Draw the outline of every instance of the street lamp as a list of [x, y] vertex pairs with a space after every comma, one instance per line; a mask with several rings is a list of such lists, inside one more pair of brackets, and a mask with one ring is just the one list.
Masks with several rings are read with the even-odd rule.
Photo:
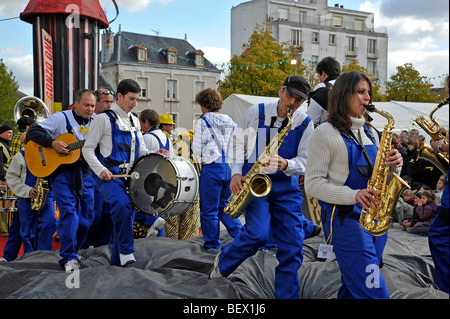
[[297, 75], [297, 59], [293, 59], [290, 61], [291, 65], [295, 65], [295, 75]]

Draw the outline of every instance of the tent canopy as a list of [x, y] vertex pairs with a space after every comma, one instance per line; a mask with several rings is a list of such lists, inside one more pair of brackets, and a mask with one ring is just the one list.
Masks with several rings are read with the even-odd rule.
[[[377, 109], [390, 113], [395, 118], [395, 123], [394, 132], [399, 132], [402, 130], [409, 130], [416, 127], [410, 122], [422, 114], [430, 122], [429, 115], [437, 105], [436, 103], [403, 102], [395, 101], [389, 102], [379, 102], [375, 103]], [[261, 103], [273, 103], [278, 101], [279, 97], [267, 97], [237, 94], [233, 94], [224, 100], [222, 112], [230, 116], [238, 124], [247, 108], [253, 105]], [[434, 117], [440, 125], [448, 130], [449, 126], [449, 107], [446, 105], [434, 113]], [[379, 114], [374, 113], [370, 115], [374, 119], [372, 123], [378, 130], [382, 131], [388, 121]], [[303, 112], [307, 112], [307, 105], [305, 102], [300, 108]], [[420, 133], [425, 135], [425, 132], [419, 128]]]

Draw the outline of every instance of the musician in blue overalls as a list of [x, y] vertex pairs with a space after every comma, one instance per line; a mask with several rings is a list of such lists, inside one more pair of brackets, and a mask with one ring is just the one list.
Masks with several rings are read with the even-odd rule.
[[[372, 189], [367, 189], [367, 183], [371, 176], [377, 155], [379, 139], [373, 128], [368, 124], [365, 106], [371, 104], [373, 94], [372, 85], [367, 76], [360, 72], [353, 71], [341, 75], [337, 80], [329, 96], [328, 121], [320, 125], [315, 129], [311, 139], [305, 177], [305, 190], [308, 195], [317, 198], [322, 209], [321, 216], [326, 242], [324, 251], [328, 251], [330, 258], [334, 251], [342, 277], [342, 284], [337, 297], [341, 299], [388, 299], [389, 295], [384, 279], [379, 269], [383, 251], [387, 240], [387, 234], [376, 237], [360, 226], [359, 220], [362, 208], [373, 208], [378, 199], [376, 191]], [[402, 155], [395, 149], [388, 149], [386, 163], [397, 173], [403, 164]]]
[[133, 227], [135, 216], [135, 210], [126, 192], [126, 179], [112, 176], [115, 175], [128, 175], [137, 158], [149, 153], [144, 144], [138, 118], [131, 113], [137, 104], [141, 90], [139, 85], [135, 80], [125, 79], [120, 82], [117, 89], [117, 101], [109, 110], [95, 117], [83, 148], [84, 157], [95, 175], [96, 186], [106, 202], [110, 205], [113, 228], [113, 238], [110, 265], [125, 267], [135, 262], [134, 249]]
[[[92, 174], [83, 157], [72, 164], [61, 165], [49, 178], [54, 197], [60, 214], [57, 227], [57, 231], [61, 244], [59, 264], [63, 266], [67, 272], [80, 268], [77, 253], [85, 239], [89, 228], [94, 218], [94, 182]], [[69, 154], [68, 144], [63, 141], [55, 140], [61, 135], [67, 133], [73, 134], [79, 140], [85, 140], [89, 131], [96, 102], [96, 97], [94, 91], [83, 89], [75, 92], [73, 109], [55, 113], [39, 124], [30, 127], [27, 133], [27, 139], [46, 147], [51, 147], [60, 154]]]
[[39, 195], [36, 186], [37, 179], [29, 170], [25, 162], [24, 149], [22, 149], [14, 156], [11, 162], [6, 175], [8, 185], [15, 195], [19, 197], [18, 204], [20, 224], [20, 235], [24, 253], [29, 253], [38, 250], [52, 250], [53, 235], [55, 233], [57, 221], [55, 214], [53, 195], [52, 191], [48, 190], [45, 199], [38, 199], [44, 204], [39, 211], [32, 209], [32, 199], [36, 199]]
[[202, 167], [200, 175], [199, 188], [200, 220], [202, 232], [205, 241], [204, 246], [205, 249], [215, 249], [220, 250], [222, 246], [220, 239], [220, 222], [222, 222], [227, 230], [231, 237], [235, 237], [239, 232], [242, 226], [240, 219], [232, 219], [223, 211], [231, 194], [230, 186], [231, 176], [231, 172], [226, 155], [229, 146], [230, 140], [236, 126], [233, 120], [227, 115], [219, 113], [222, 106], [222, 99], [220, 95], [217, 91], [208, 88], [197, 93], [196, 98], [196, 103], [200, 105], [203, 115], [198, 121], [194, 132], [194, 136], [192, 149], [194, 154], [201, 160]]
[[[430, 227], [428, 235], [430, 251], [432, 256], [435, 267], [436, 281], [439, 288], [443, 291], [449, 293], [449, 179], [448, 170], [445, 179], [445, 187], [441, 199], [441, 203], [438, 207], [436, 216]], [[447, 141], [443, 140], [431, 142], [431, 146], [436, 156], [438, 153], [449, 154], [448, 135], [447, 137]], [[446, 81], [447, 91], [448, 89], [448, 76]]]
[[232, 180], [230, 184], [233, 194], [237, 194], [241, 191], [243, 178], [255, 162], [273, 136], [287, 124], [287, 113], [290, 108], [294, 116], [290, 132], [284, 139], [278, 153], [272, 155], [266, 164], [272, 183], [272, 192], [266, 197], [252, 199], [246, 209], [245, 214], [245, 224], [236, 238], [217, 256], [211, 278], [219, 275], [228, 276], [247, 258], [251, 256], [270, 239], [278, 247], [277, 256], [279, 263], [275, 270], [275, 297], [285, 299], [299, 299], [299, 283], [298, 272], [303, 260], [303, 252], [302, 248], [304, 237], [302, 218], [302, 193], [299, 187], [299, 175], [304, 174], [305, 170], [309, 140], [313, 130], [313, 124], [310, 118], [303, 112], [298, 109], [307, 98], [310, 91], [310, 84], [304, 79], [297, 76], [290, 76], [284, 82], [283, 86], [279, 90], [280, 99], [277, 103], [253, 105], [245, 113], [234, 135], [235, 142], [230, 150], [230, 158], [232, 170]]

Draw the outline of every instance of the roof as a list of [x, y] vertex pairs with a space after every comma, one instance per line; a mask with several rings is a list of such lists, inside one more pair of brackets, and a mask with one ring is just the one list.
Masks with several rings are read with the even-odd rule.
[[62, 14], [67, 15], [71, 14], [74, 10], [68, 10], [70, 4], [75, 8], [79, 9], [79, 15], [85, 17], [89, 17], [98, 20], [100, 27], [104, 28], [108, 27], [109, 23], [103, 10], [98, 1], [99, 0], [84, 1], [86, 0], [30, 0], [24, 11], [20, 15], [20, 19], [29, 23], [33, 23], [34, 17], [38, 15], [47, 14]]
[[[157, 36], [148, 35], [130, 32], [122, 31], [115, 35], [115, 42], [119, 41], [117, 36], [121, 35], [120, 52], [120, 62], [125, 62], [138, 63], [137, 61], [136, 50], [133, 50], [134, 47], [144, 44], [147, 48], [147, 62], [139, 62], [140, 64], [145, 63], [167, 65], [167, 50], [173, 47], [177, 50], [178, 61], [176, 66], [195, 68], [195, 52], [199, 50], [192, 46], [187, 40]], [[218, 69], [205, 57], [204, 60], [204, 69], [218, 72], [222, 72]], [[109, 61], [110, 62], [117, 62], [117, 54], [116, 50]], [[117, 50], [117, 45], [115, 47]]]
[[[426, 120], [430, 121], [429, 114], [434, 110], [437, 105], [436, 103], [403, 102], [399, 101], [391, 101], [389, 102], [374, 102], [375, 106], [381, 111], [385, 111], [391, 114], [395, 118], [394, 132], [398, 132], [402, 130], [409, 130], [416, 127], [410, 122], [415, 119], [419, 116], [424, 116]], [[238, 124], [245, 111], [252, 105], [263, 103], [275, 103], [280, 98], [233, 94], [224, 100], [222, 110], [223, 113], [229, 115]], [[449, 129], [449, 107], [443, 107], [434, 113], [434, 117], [441, 127]], [[382, 132], [387, 123], [387, 119], [376, 113], [370, 113], [371, 117], [373, 118], [372, 125]], [[301, 111], [306, 112], [307, 108], [306, 102], [300, 108]], [[425, 132], [420, 128], [418, 128], [422, 135]]]

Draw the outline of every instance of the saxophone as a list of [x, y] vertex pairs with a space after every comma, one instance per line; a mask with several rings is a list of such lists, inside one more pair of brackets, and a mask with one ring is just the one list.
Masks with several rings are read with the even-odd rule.
[[44, 178], [37, 178], [37, 182], [36, 183], [35, 188], [38, 192], [38, 194], [35, 199], [31, 199], [31, 209], [33, 210], [40, 211], [44, 208], [46, 201], [47, 195], [49, 191], [49, 185], [48, 181]]
[[[439, 141], [445, 137], [441, 134], [439, 123], [433, 118], [434, 113], [440, 108], [444, 105], [449, 104], [449, 98], [440, 102], [439, 104], [429, 115], [431, 123], [424, 118], [424, 116], [418, 116], [415, 120], [411, 120], [412, 124], [417, 126], [421, 128], [430, 136], [433, 141]], [[449, 155], [445, 153], [439, 152], [436, 157], [432, 149], [429, 145], [424, 144], [419, 151], [420, 151], [418, 158], [424, 159], [434, 164], [443, 174], [447, 173], [449, 166]]]
[[375, 236], [380, 236], [385, 234], [391, 226], [393, 221], [391, 216], [392, 212], [395, 207], [399, 197], [405, 189], [411, 187], [398, 175], [390, 170], [390, 166], [386, 166], [387, 154], [391, 148], [392, 132], [395, 121], [391, 114], [387, 112], [377, 110], [373, 104], [365, 107], [371, 112], [375, 112], [386, 118], [388, 122], [383, 131], [372, 175], [367, 184], [367, 189], [373, 189], [377, 192], [378, 198], [378, 204], [373, 208], [363, 209], [360, 216], [360, 225]]
[[288, 122], [284, 129], [275, 135], [275, 136], [266, 147], [263, 153], [258, 158], [255, 163], [244, 177], [242, 183], [242, 188], [239, 194], [230, 196], [228, 200], [228, 205], [224, 208], [224, 212], [230, 215], [231, 218], [237, 218], [242, 213], [249, 203], [254, 197], [260, 198], [269, 195], [272, 189], [272, 183], [270, 177], [261, 173], [268, 159], [277, 152], [291, 128], [293, 121], [292, 109], [288, 108], [287, 114]]

